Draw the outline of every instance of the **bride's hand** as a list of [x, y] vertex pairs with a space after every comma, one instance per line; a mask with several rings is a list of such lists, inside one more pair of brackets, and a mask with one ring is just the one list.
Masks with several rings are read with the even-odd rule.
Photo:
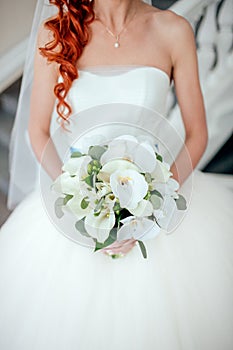
[[102, 249], [101, 251], [106, 254], [109, 255], [119, 255], [123, 254], [124, 255], [128, 253], [135, 245], [137, 241], [133, 239], [129, 239], [127, 240], [121, 241], [117, 241], [107, 247]]

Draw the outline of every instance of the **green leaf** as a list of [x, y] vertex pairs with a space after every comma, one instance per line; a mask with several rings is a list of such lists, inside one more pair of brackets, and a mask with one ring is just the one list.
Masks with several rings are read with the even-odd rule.
[[88, 207], [89, 203], [90, 202], [86, 201], [86, 198], [89, 198], [87, 197], [83, 198], [81, 202], [81, 207], [82, 209], [86, 209]]
[[138, 240], [139, 245], [141, 252], [143, 256], [143, 258], [147, 259], [145, 258], [147, 258], [147, 253], [146, 248], [143, 242]]
[[101, 243], [96, 240], [95, 241], [96, 243], [94, 251], [95, 252], [106, 247], [110, 245], [116, 241], [116, 232], [117, 232], [116, 228], [113, 228], [110, 232], [109, 237], [106, 239], [104, 243]]
[[118, 253], [120, 254], [112, 254], [111, 257], [112, 259], [116, 259], [124, 257], [124, 254]]
[[118, 229], [120, 226], [120, 221], [122, 217], [122, 213], [120, 212], [116, 212], [116, 224]]
[[77, 230], [78, 231], [84, 236], [89, 237], [91, 237], [87, 232], [84, 225], [84, 221], [82, 219], [80, 220], [75, 223], [75, 227]]
[[104, 247], [104, 243], [101, 243], [97, 241], [95, 241], [95, 247], [94, 252], [95, 252], [103, 248]]
[[100, 159], [102, 155], [106, 150], [106, 148], [98, 145], [94, 146], [91, 146], [88, 151], [88, 153], [93, 159], [100, 160]]
[[115, 202], [113, 209], [115, 211], [119, 211], [123, 208], [121, 208], [119, 202]]
[[91, 162], [89, 162], [87, 166], [87, 172], [90, 176], [91, 175], [93, 171]]
[[179, 210], [186, 210], [187, 208], [186, 200], [183, 196], [179, 194], [179, 198], [175, 199], [177, 208]]
[[101, 164], [99, 160], [95, 159], [91, 160], [93, 161], [90, 161], [87, 167], [88, 174], [99, 173], [99, 172], [101, 168]]
[[149, 191], [148, 191], [144, 198], [145, 200], [149, 200], [151, 196], [151, 192]]
[[151, 194], [150, 200], [152, 204], [154, 209], [156, 210], [160, 208], [162, 203], [161, 202], [161, 197], [157, 196], [159, 195], [154, 194], [152, 196]]
[[78, 158], [84, 155], [80, 152], [78, 151], [76, 151], [71, 154], [71, 158]]
[[163, 199], [163, 197], [159, 191], [155, 190], [153, 190], [152, 192], [151, 190], [151, 195], [155, 195], [162, 199]]
[[113, 227], [110, 232], [109, 237], [111, 237], [111, 238], [113, 242], [116, 241], [117, 237], [117, 231], [118, 231], [116, 227]]
[[157, 160], [161, 161], [162, 163], [163, 161], [163, 159], [161, 155], [157, 154], [156, 155]]
[[83, 179], [89, 186], [93, 187], [93, 177], [94, 179], [93, 173], [92, 175], [88, 175], [87, 177]]
[[55, 213], [56, 215], [59, 219], [63, 217], [64, 213], [62, 209], [63, 207], [64, 198], [62, 197], [58, 197], [60, 198], [57, 198], [54, 204]]
[[69, 200], [73, 198], [73, 195], [71, 195], [67, 194], [63, 200], [63, 205], [66, 205], [67, 204]]

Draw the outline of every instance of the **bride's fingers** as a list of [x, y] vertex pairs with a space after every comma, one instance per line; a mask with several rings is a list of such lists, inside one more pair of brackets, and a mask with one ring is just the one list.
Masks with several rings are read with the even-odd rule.
[[127, 240], [119, 242], [117, 241], [107, 247], [101, 250], [107, 254], [121, 254], [119, 253], [125, 254], [129, 252], [135, 245], [137, 241], [133, 239], [128, 239], [130, 240]]
[[103, 249], [105, 250], [106, 249], [111, 249], [115, 248], [114, 249], [123, 247], [124, 246], [132, 244], [137, 241], [133, 240], [135, 239], [127, 239], [129, 240], [120, 241], [116, 241], [107, 247]]

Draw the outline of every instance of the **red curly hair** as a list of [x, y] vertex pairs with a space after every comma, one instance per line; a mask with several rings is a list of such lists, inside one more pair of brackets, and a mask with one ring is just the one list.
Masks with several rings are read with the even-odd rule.
[[78, 59], [81, 55], [85, 46], [90, 38], [89, 28], [89, 24], [94, 20], [93, 1], [87, 0], [49, 0], [50, 4], [54, 5], [58, 8], [58, 12], [56, 16], [49, 19], [45, 22], [45, 27], [53, 32], [53, 40], [49, 42], [43, 47], [39, 48], [41, 54], [50, 62], [57, 62], [59, 65], [59, 70], [64, 82], [60, 82], [55, 85], [54, 90], [55, 95], [58, 99], [57, 112], [61, 120], [62, 125], [67, 122], [69, 117], [72, 112], [71, 106], [65, 101], [65, 99], [73, 81], [78, 77], [78, 73], [76, 65]]

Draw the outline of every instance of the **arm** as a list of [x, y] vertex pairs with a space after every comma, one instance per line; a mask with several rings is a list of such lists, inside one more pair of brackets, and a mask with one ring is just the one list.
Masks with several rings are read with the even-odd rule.
[[[175, 162], [172, 166], [171, 171], [181, 185], [196, 166], [205, 150], [208, 138], [204, 104], [199, 80], [198, 67], [194, 34], [190, 24], [183, 18], [177, 15], [176, 17], [172, 34], [173, 38], [172, 51], [171, 55], [173, 68], [173, 75], [176, 93], [185, 129], [185, 145], [181, 150]], [[186, 148], [190, 156], [190, 159], [187, 158]]]
[[[39, 47], [43, 46], [50, 40], [48, 31], [43, 27], [39, 31], [37, 46], [34, 63], [34, 77], [30, 105], [29, 132], [30, 141], [34, 152], [38, 160], [42, 165], [50, 176], [54, 179], [61, 173], [61, 169], [62, 163], [50, 138], [50, 126], [51, 118], [56, 98], [55, 97], [53, 90], [58, 77], [58, 66], [54, 63], [47, 64], [47, 59], [42, 56], [39, 51]], [[46, 145], [46, 154], [43, 153]]]

